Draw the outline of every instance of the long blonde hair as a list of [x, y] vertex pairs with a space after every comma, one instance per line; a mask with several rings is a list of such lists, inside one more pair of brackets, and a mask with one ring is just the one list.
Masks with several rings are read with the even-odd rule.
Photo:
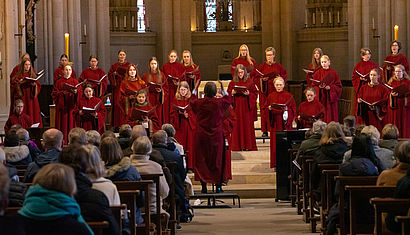
[[[185, 98], [188, 99], [191, 97], [191, 92], [189, 88], [189, 84], [185, 81], [181, 81], [179, 85], [178, 86], [175, 96], [175, 97], [177, 100], [181, 100]], [[185, 97], [182, 97], [180, 93], [180, 88], [182, 87], [186, 88], [188, 89], [187, 94]]]
[[[394, 65], [394, 69], [399, 68], [402, 70], [403, 74], [403, 79], [405, 79], [410, 80], [410, 78], [406, 71], [404, 66], [400, 64], [395, 66]], [[388, 84], [390, 84], [395, 80], [399, 80], [396, 77], [395, 73], [393, 73], [393, 76], [389, 79]]]
[[330, 144], [334, 144], [334, 142], [340, 139], [344, 139], [345, 137], [345, 136], [342, 129], [340, 124], [336, 122], [333, 121], [329, 123], [326, 128], [322, 135], [322, 137], [320, 141], [320, 145]]
[[250, 56], [250, 52], [248, 46], [246, 44], [242, 44], [239, 48], [239, 52], [237, 57], [236, 58], [236, 59], [241, 57], [241, 51], [240, 51], [242, 47], [245, 47], [247, 51], [246, 60], [250, 63], [248, 64], [254, 65], [251, 58], [253, 57]]
[[[188, 65], [188, 67], [190, 67], [194, 68], [195, 63], [194, 62], [192, 57], [192, 53], [188, 50], [184, 50], [182, 54], [182, 58], [183, 57], [184, 52], [185, 53], [189, 53], [190, 57], [190, 61]], [[184, 60], [182, 59], [181, 62], [181, 64], [185, 66], [184, 64]]]
[[[316, 48], [313, 50], [312, 57], [312, 63], [311, 61], [314, 70], [315, 68], [316, 70], [316, 68], [321, 66], [320, 62], [320, 58], [323, 56], [323, 52], [321, 48]], [[314, 59], [314, 54], [317, 50], [318, 51], [320, 56], [319, 57], [319, 63], [317, 63], [315, 57]]]
[[235, 69], [235, 71], [233, 79], [234, 82], [239, 82], [240, 80], [238, 76], [238, 70], [240, 69], [244, 71], [244, 75], [242, 80], [246, 82], [248, 78], [248, 76], [247, 71], [245, 66], [241, 64], [238, 64]]

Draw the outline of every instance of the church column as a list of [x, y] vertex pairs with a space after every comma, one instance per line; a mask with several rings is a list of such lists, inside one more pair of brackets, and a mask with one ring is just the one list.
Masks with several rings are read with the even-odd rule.
[[73, 66], [78, 73], [78, 76], [82, 70], [82, 51], [80, 43], [82, 35], [81, 30], [82, 29], [81, 24], [81, 17], [80, 15], [81, 11], [80, 7], [81, 3], [80, 0], [67, 0], [67, 13], [68, 31], [70, 34], [70, 61], [74, 62]]
[[362, 0], [348, 0], [348, 30], [349, 58], [348, 67], [353, 68], [356, 63], [357, 63], [359, 59], [358, 54], [362, 45], [362, 18], [361, 20], [362, 14]]
[[[278, 60], [287, 70], [289, 80], [293, 80], [292, 75], [292, 71], [293, 71], [292, 67], [293, 65], [292, 60], [293, 56], [293, 52], [292, 50], [294, 41], [293, 24], [293, 13], [292, 11], [293, 7], [292, 1], [281, 1], [280, 6], [280, 21], [281, 23], [278, 29], [281, 33], [280, 42], [280, 51]], [[278, 47], [274, 45], [276, 49]]]
[[264, 0], [261, 3], [261, 23], [262, 29], [263, 29], [261, 33], [262, 35], [262, 48], [263, 52], [268, 46], [273, 46], [272, 38], [273, 32], [273, 20], [271, 14], [273, 10], [272, 3], [272, 1], [268, 1]]
[[254, 0], [253, 3], [253, 26], [256, 26], [257, 31], [261, 26], [261, 1], [259, 0]]
[[204, 4], [203, 0], [195, 0], [196, 14], [196, 26], [199, 31], [204, 31]]
[[[58, 62], [61, 55], [61, 54], [65, 53], [64, 36], [65, 30], [64, 32], [63, 14], [64, 10], [63, 3], [61, 0], [52, 0], [52, 5], [50, 9], [49, 10], [51, 9], [51, 18], [49, 18], [50, 21], [52, 30], [50, 31], [48, 36], [53, 39], [52, 46], [53, 44], [53, 55], [49, 60], [57, 61]], [[58, 66], [57, 62], [52, 68], [54, 68]]]
[[272, 35], [271, 33], [272, 41], [272, 45], [276, 50], [276, 52], [282, 56], [281, 51], [282, 46], [281, 43], [281, 27], [282, 29], [281, 20], [281, 0], [271, 0], [272, 2], [272, 8], [270, 12], [270, 13], [272, 20]]
[[96, 8], [96, 13], [97, 11], [96, 17], [97, 39], [97, 53], [96, 53], [99, 58], [99, 65], [104, 71], [108, 72], [110, 64], [110, 33], [109, 26], [110, 28], [109, 15], [109, 0], [99, 0]]
[[[402, 44], [402, 48], [399, 52], [407, 55], [408, 50], [406, 41], [408, 41], [407, 36], [407, 22], [406, 5], [406, 1], [404, 0], [396, 0], [395, 3], [394, 10], [392, 13], [392, 20], [393, 18], [392, 26], [397, 25], [399, 26], [398, 39]], [[393, 40], [394, 38], [394, 33], [392, 33], [393, 35]], [[394, 32], [393, 29], [392, 32]]]
[[98, 25], [97, 18], [98, 11], [97, 10], [97, 0], [89, 0], [89, 8], [88, 17], [87, 32], [88, 42], [86, 43], [89, 43], [90, 54], [95, 55], [97, 54], [97, 29]]
[[233, 20], [234, 28], [236, 29], [240, 29], [241, 24], [241, 20], [240, 18], [241, 14], [240, 9], [240, 4], [241, 4], [239, 0], [232, 0], [233, 6]]

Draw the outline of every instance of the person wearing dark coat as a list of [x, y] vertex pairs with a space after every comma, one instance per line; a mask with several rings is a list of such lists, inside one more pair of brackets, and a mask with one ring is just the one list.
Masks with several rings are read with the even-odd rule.
[[118, 141], [120, 145], [122, 150], [129, 148], [132, 144], [132, 142], [130, 142], [131, 135], [132, 133], [132, 129], [130, 125], [128, 124], [124, 124], [120, 126], [119, 132]]
[[21, 165], [27, 165], [32, 162], [32, 159], [30, 155], [29, 148], [25, 145], [20, 145], [20, 141], [18, 135], [15, 133], [10, 132], [10, 133], [6, 135], [4, 142], [4, 146], [2, 147], [6, 155], [6, 160], [9, 164], [14, 166]]

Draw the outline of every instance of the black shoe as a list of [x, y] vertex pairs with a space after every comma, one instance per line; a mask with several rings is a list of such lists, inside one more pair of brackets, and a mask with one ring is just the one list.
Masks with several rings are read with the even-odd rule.
[[207, 184], [206, 183], [201, 181], [201, 187], [202, 185], [201, 193], [203, 194], [207, 194]]
[[268, 132], [263, 132], [262, 137], [268, 137]]

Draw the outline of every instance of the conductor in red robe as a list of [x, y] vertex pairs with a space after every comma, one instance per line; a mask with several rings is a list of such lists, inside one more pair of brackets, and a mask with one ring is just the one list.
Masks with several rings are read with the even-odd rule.
[[323, 52], [321, 48], [316, 48], [313, 50], [312, 59], [312, 60], [308, 67], [308, 71], [304, 71], [306, 72], [306, 79], [308, 87], [312, 87], [312, 80], [315, 72], [321, 68], [321, 66], [320, 59], [323, 54]]
[[197, 125], [194, 138], [194, 149], [197, 150], [193, 152], [195, 161], [194, 165], [195, 179], [201, 181], [202, 187], [201, 193], [207, 193], [206, 183], [216, 184], [216, 192], [222, 192], [222, 184], [224, 177], [224, 173], [223, 154], [224, 150], [223, 133], [223, 118], [226, 111], [233, 102], [232, 97], [223, 92], [225, 96], [221, 98], [216, 98], [217, 89], [215, 84], [212, 82], [207, 82], [204, 89], [205, 97], [201, 99], [190, 100], [191, 107], [197, 118]]
[[185, 153], [187, 161], [187, 169], [194, 169], [194, 161], [193, 157], [194, 147], [194, 131], [196, 127], [196, 120], [195, 115], [190, 106], [189, 107], [190, 100], [197, 98], [192, 95], [188, 84], [186, 81], [182, 81], [178, 86], [176, 94], [174, 98], [171, 102], [171, 118], [170, 122], [174, 127], [176, 131], [175, 138], [184, 148]]
[[284, 80], [280, 77], [276, 77], [273, 82], [275, 86], [276, 90], [270, 94], [267, 98], [264, 108], [265, 109], [269, 110], [270, 136], [270, 168], [276, 167], [276, 131], [283, 130], [291, 130], [293, 121], [296, 116], [296, 104], [293, 95], [283, 89], [285, 85]]
[[314, 122], [320, 119], [323, 119], [324, 113], [324, 107], [316, 98], [315, 100], [316, 94], [315, 88], [309, 87], [307, 88], [306, 88], [304, 92], [306, 99], [306, 101], [302, 102], [299, 106], [297, 112], [297, 117], [299, 125], [297, 126], [300, 128], [310, 128], [312, 127]]
[[199, 68], [199, 66], [194, 63], [191, 52], [188, 50], [184, 50], [182, 54], [183, 58], [181, 62], [183, 65], [185, 69], [185, 73], [186, 81], [187, 81], [190, 88], [191, 94], [196, 95], [194, 96], [198, 97], [198, 90], [201, 80], [201, 74]]
[[185, 70], [184, 66], [177, 61], [178, 58], [177, 53], [175, 50], [171, 50], [168, 56], [169, 62], [165, 63], [162, 67], [162, 71], [165, 75], [167, 80], [168, 86], [168, 100], [166, 100], [164, 104], [165, 108], [164, 109], [163, 118], [165, 123], [169, 123], [170, 119], [170, 112], [171, 110], [170, 103], [175, 95], [178, 86], [180, 82], [185, 80]]
[[21, 99], [24, 103], [25, 108], [23, 112], [30, 116], [32, 119], [33, 123], [39, 123], [42, 127], [42, 120], [40, 112], [40, 106], [38, 100], [38, 94], [40, 93], [41, 87], [39, 80], [32, 80], [38, 77], [33, 68], [29, 59], [24, 59], [21, 64], [18, 72], [10, 82], [10, 88], [11, 92], [14, 96], [11, 105], [14, 106], [14, 100]]
[[394, 76], [394, 66], [399, 64], [404, 66], [405, 70], [405, 71], [408, 75], [410, 73], [410, 69], [408, 59], [405, 54], [399, 53], [401, 49], [401, 44], [398, 40], [394, 40], [391, 45], [391, 55], [386, 56], [385, 61], [383, 67], [383, 73], [384, 71], [383, 78], [383, 82], [386, 83], [388, 82], [390, 78]]
[[388, 85], [393, 88], [396, 88], [400, 86], [406, 87], [408, 92], [402, 93], [391, 91], [389, 98], [389, 104], [387, 116], [387, 123], [395, 124], [399, 130], [399, 137], [404, 138], [410, 138], [410, 98], [409, 94], [410, 88], [410, 79], [408, 74], [407, 74], [403, 65], [396, 65], [394, 68], [394, 73], [393, 77], [389, 79]]
[[74, 115], [74, 109], [76, 105], [77, 95], [82, 86], [74, 87], [79, 83], [76, 79], [72, 77], [72, 69], [70, 65], [66, 65], [64, 68], [64, 77], [58, 80], [57, 81], [51, 94], [54, 101], [56, 107], [55, 122], [55, 127], [63, 133], [64, 141], [66, 145], [68, 138], [68, 134], [71, 129], [75, 127]]
[[232, 133], [232, 151], [241, 151], [245, 150], [252, 151], [257, 151], [255, 135], [254, 123], [252, 110], [254, 110], [254, 105], [256, 105], [257, 91], [255, 86], [252, 80], [248, 76], [245, 66], [238, 63], [233, 80], [229, 83], [228, 90], [227, 90], [229, 94], [234, 96], [234, 112], [237, 119], [235, 126]]
[[342, 85], [339, 77], [336, 71], [330, 68], [330, 60], [327, 55], [323, 55], [320, 60], [321, 62], [322, 68], [317, 71], [314, 75], [314, 85], [316, 92], [319, 96], [319, 100], [325, 108], [324, 117], [324, 122], [328, 123], [332, 121], [338, 121], [338, 101], [340, 97], [342, 90]]
[[126, 61], [126, 52], [123, 50], [118, 50], [118, 61], [111, 65], [110, 69], [108, 73], [108, 77], [112, 89], [111, 102], [111, 110], [112, 115], [111, 120], [111, 125], [114, 129], [118, 127], [123, 123], [121, 123], [124, 119], [121, 118], [120, 90], [120, 86], [122, 81], [127, 73], [128, 67], [130, 66], [130, 62]]
[[[79, 82], [82, 82], [86, 80], [86, 84], [90, 84], [95, 93], [93, 96], [100, 98], [102, 98], [104, 95], [106, 91], [108, 82], [108, 78], [105, 76], [105, 72], [100, 68], [98, 66], [98, 58], [94, 56], [90, 56], [89, 61], [89, 68], [84, 69], [81, 74], [79, 78]], [[82, 97], [81, 94], [80, 97]]]
[[[58, 79], [59, 80], [60, 78], [64, 78], [64, 70], [65, 66], [69, 64], [68, 57], [66, 54], [62, 54], [60, 57], [59, 67], [56, 68], [54, 72], [53, 80], [53, 84], [55, 85]], [[72, 70], [72, 75], [70, 75], [74, 78], [76, 78], [76, 74], [73, 68]]]
[[[275, 91], [275, 86], [274, 88], [273, 82], [274, 78], [279, 76], [283, 78], [286, 84], [287, 78], [287, 73], [283, 66], [274, 60], [276, 54], [276, 50], [272, 47], [268, 47], [265, 51], [266, 58], [266, 62], [262, 63], [259, 67], [258, 71], [263, 74], [257, 75], [258, 79], [256, 79], [255, 83], [258, 88], [259, 92], [259, 102], [261, 107], [265, 103], [268, 96], [271, 92]], [[268, 118], [269, 120], [269, 113], [265, 110], [261, 109], [261, 130], [263, 133], [263, 138], [268, 136], [269, 123]]]
[[149, 62], [150, 69], [148, 73], [144, 73], [142, 77], [143, 80], [146, 84], [148, 88], [148, 100], [152, 107], [156, 107], [156, 112], [159, 123], [159, 127], [166, 123], [164, 120], [164, 116], [169, 116], [169, 114], [165, 115], [166, 109], [165, 105], [169, 99], [168, 90], [168, 85], [165, 74], [159, 70], [159, 63], [156, 57], [152, 57]]
[[76, 123], [76, 127], [80, 127], [86, 130], [86, 131], [91, 130], [95, 130], [102, 134], [103, 134], [105, 130], [104, 128], [105, 122], [106, 110], [103, 102], [100, 98], [93, 96], [94, 90], [91, 84], [84, 85], [83, 91], [81, 97], [78, 101], [76, 106], [74, 110], [74, 115]]
[[12, 126], [17, 124], [21, 125], [22, 128], [26, 129], [30, 128], [33, 123], [31, 117], [23, 112], [24, 108], [24, 104], [22, 100], [18, 99], [19, 100], [14, 101], [14, 110], [12, 114], [9, 117], [5, 124], [4, 129], [5, 134], [7, 134]]

